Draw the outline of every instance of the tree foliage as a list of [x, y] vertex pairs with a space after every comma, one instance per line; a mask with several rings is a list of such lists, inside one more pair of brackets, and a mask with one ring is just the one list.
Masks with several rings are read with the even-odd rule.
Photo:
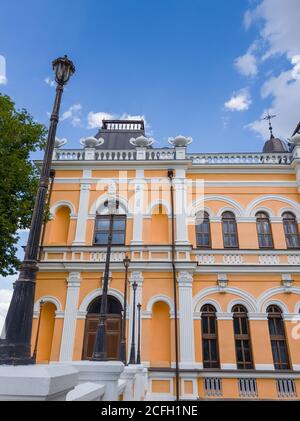
[[33, 117], [24, 109], [20, 110], [16, 110], [15, 105], [11, 98], [0, 93], [0, 274], [4, 276], [14, 274], [18, 268], [19, 262], [15, 252], [17, 251], [16, 244], [19, 239], [18, 230], [22, 230], [30, 227], [30, 224], [39, 177], [38, 171], [30, 159], [31, 153], [42, 149], [45, 145], [46, 127], [34, 121]]

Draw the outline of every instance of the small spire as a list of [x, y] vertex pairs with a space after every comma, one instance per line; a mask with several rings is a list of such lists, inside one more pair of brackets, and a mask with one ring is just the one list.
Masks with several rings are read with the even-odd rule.
[[269, 122], [270, 139], [273, 139], [274, 137], [273, 132], [273, 128], [271, 122], [272, 119], [276, 117], [276, 115], [270, 115], [269, 110], [266, 116], [261, 119], [264, 120], [268, 120]]

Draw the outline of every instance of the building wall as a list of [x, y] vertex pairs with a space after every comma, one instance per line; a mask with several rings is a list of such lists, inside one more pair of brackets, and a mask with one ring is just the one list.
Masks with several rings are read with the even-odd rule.
[[[281, 217], [285, 210], [293, 211], [300, 223], [300, 199], [295, 171], [290, 167], [251, 171], [246, 168], [202, 169], [192, 168], [186, 163], [175, 162], [175, 208], [184, 202], [187, 207], [183, 215], [176, 215], [176, 241], [177, 294], [179, 302], [180, 366], [184, 370], [181, 374], [181, 395], [186, 398], [215, 399], [242, 399], [239, 389], [239, 379], [256, 379], [257, 397], [263, 399], [278, 399], [277, 379], [293, 380], [300, 393], [300, 341], [295, 334], [294, 318], [300, 310], [300, 251], [287, 249]], [[109, 292], [123, 303], [124, 273], [122, 260], [126, 252], [131, 257], [130, 284], [138, 278], [137, 298], [142, 304], [141, 342], [142, 361], [150, 367], [150, 386], [154, 398], [159, 395], [172, 399], [174, 388], [175, 328], [172, 269], [171, 264], [171, 222], [169, 185], [165, 183], [167, 169], [139, 163], [138, 170], [125, 167], [112, 169], [108, 166], [102, 170], [86, 168], [75, 170], [66, 163], [63, 169], [57, 168], [50, 206], [53, 217], [47, 224], [37, 282], [35, 316], [32, 342], [34, 347], [39, 308], [38, 303], [41, 298], [52, 303], [51, 336], [43, 326], [46, 322], [42, 319], [38, 348], [38, 362], [44, 362], [46, 349], [52, 361], [66, 358], [81, 359], [87, 306], [97, 296], [101, 295], [105, 248], [93, 246], [95, 217], [106, 199], [111, 182], [115, 182], [118, 188], [122, 212], [127, 214], [126, 245], [113, 248]], [[268, 304], [276, 304], [282, 309], [292, 370], [285, 372], [274, 371], [266, 310]], [[248, 372], [237, 370], [232, 317], [232, 306], [239, 303], [244, 305], [248, 311], [252, 350], [255, 369]], [[221, 369], [209, 372], [203, 368], [201, 321], [201, 306], [207, 303], [213, 304], [217, 311], [218, 337]], [[195, 231], [195, 214], [203, 207], [210, 215], [212, 246], [209, 250], [197, 249]], [[226, 210], [232, 211], [236, 215], [239, 243], [239, 250], [225, 250], [223, 244], [221, 213]], [[270, 217], [274, 243], [274, 250], [260, 250], [258, 244], [255, 214], [261, 210], [267, 211]], [[204, 198], [195, 187], [188, 193], [181, 189], [182, 183], [204, 180]], [[131, 337], [132, 292], [128, 295], [127, 336], [129, 345]], [[140, 194], [142, 205], [142, 215], [135, 216], [135, 194]], [[211, 392], [206, 388], [211, 377], [213, 386]], [[216, 380], [222, 383], [221, 392], [217, 391]]]

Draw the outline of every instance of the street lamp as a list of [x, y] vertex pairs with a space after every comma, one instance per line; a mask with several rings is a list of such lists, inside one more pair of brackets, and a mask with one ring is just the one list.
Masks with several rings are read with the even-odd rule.
[[104, 274], [103, 281], [102, 297], [101, 301], [99, 322], [97, 330], [93, 353], [91, 360], [95, 361], [105, 361], [108, 359], [107, 354], [106, 321], [107, 317], [107, 301], [109, 278], [109, 272], [111, 251], [113, 230], [114, 217], [114, 213], [118, 207], [118, 203], [114, 197], [109, 197], [109, 200], [104, 203], [108, 207], [109, 219], [109, 227], [107, 245], [106, 257]]
[[138, 286], [136, 282], [135, 281], [132, 285], [133, 291], [133, 305], [132, 326], [132, 334], [131, 349], [130, 353], [129, 364], [135, 364], [136, 360], [135, 351], [135, 320], [136, 294], [137, 286]]
[[125, 272], [124, 291], [124, 304], [123, 308], [122, 327], [122, 333], [120, 349], [120, 361], [122, 361], [125, 365], [126, 363], [126, 323], [127, 303], [127, 296], [128, 276], [128, 269], [130, 262], [130, 260], [127, 254], [123, 260], [123, 263], [125, 268]]
[[38, 256], [44, 213], [46, 198], [48, 189], [51, 165], [57, 126], [59, 119], [59, 112], [64, 85], [68, 82], [75, 70], [73, 63], [65, 56], [54, 60], [52, 64], [57, 84], [56, 89], [56, 95], [50, 120], [50, 124], [38, 189], [24, 258], [20, 268], [20, 273], [14, 289], [12, 298], [6, 318], [4, 328], [4, 338], [0, 339], [0, 364], [19, 365], [35, 364], [35, 360], [31, 356], [31, 339], [34, 299], [36, 280]]
[[141, 305], [139, 302], [137, 306], [138, 310], [138, 338], [137, 353], [136, 364], [141, 364], [141, 356], [140, 343], [141, 325]]

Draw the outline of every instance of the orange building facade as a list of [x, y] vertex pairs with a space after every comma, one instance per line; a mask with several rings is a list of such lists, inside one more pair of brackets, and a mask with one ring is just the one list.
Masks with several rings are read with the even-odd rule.
[[[175, 322], [178, 328], [180, 398], [188, 399], [297, 399], [300, 393], [300, 245], [299, 234], [300, 212], [300, 147], [276, 149], [276, 140], [271, 138], [263, 153], [204, 154], [188, 152], [189, 139], [177, 137], [169, 148], [154, 149], [144, 136], [142, 122], [106, 122], [95, 138], [86, 138], [83, 148], [77, 150], [55, 149], [52, 167], [56, 174], [49, 194], [51, 219], [46, 225], [42, 243], [36, 292], [32, 342], [34, 347], [39, 317], [40, 323], [37, 357], [38, 362], [81, 360], [90, 358], [94, 343], [101, 298], [104, 267], [106, 254], [108, 211], [107, 202], [113, 191], [119, 205], [114, 219], [112, 251], [110, 265], [107, 330], [109, 359], [118, 359], [120, 343], [122, 310], [124, 303], [124, 256], [130, 257], [127, 314], [127, 354], [131, 345], [133, 305], [133, 282], [137, 282], [136, 303], [141, 303], [141, 361], [148, 369], [149, 399], [171, 400], [175, 399]], [[174, 259], [178, 312], [175, 307], [172, 255]], [[174, 193], [174, 219], [172, 215], [171, 185]], [[171, 168], [174, 176], [171, 182], [167, 175]], [[174, 228], [174, 247], [172, 247], [172, 224]], [[44, 303], [40, 315], [40, 300]]]

